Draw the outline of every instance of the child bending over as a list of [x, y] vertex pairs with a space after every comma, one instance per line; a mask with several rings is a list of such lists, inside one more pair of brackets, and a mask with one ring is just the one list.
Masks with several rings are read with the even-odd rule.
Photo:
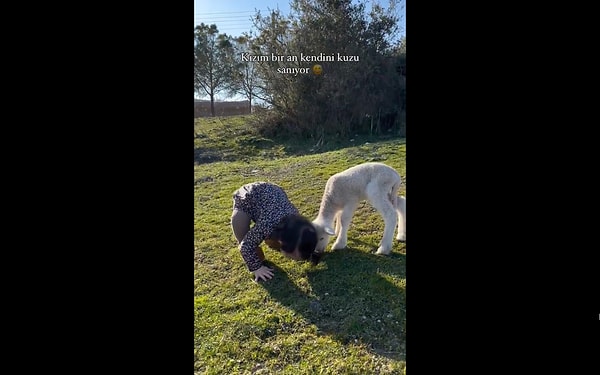
[[[241, 254], [248, 268], [255, 276], [255, 281], [271, 279], [273, 275], [273, 269], [263, 265], [264, 254], [259, 244], [264, 241], [270, 247], [295, 260], [310, 260], [315, 265], [319, 262], [321, 254], [314, 252], [317, 242], [317, 235], [311, 221], [300, 215], [297, 209], [290, 201], [282, 188], [274, 184], [266, 182], [254, 182], [243, 186], [233, 193], [233, 211], [231, 219], [231, 224], [234, 235], [238, 241]], [[250, 222], [254, 222], [254, 226], [250, 228]]]

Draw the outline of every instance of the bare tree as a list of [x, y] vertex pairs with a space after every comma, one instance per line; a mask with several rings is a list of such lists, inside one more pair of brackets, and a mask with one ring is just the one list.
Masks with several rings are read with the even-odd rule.
[[232, 94], [242, 94], [249, 102], [249, 110], [251, 113], [253, 98], [259, 97], [260, 80], [258, 75], [256, 62], [250, 59], [243, 59], [240, 57], [244, 54], [251, 54], [253, 40], [251, 36], [246, 33], [241, 36], [233, 39], [234, 58], [231, 63], [234, 68], [229, 92]]
[[195, 27], [195, 46], [194, 50], [195, 54], [194, 67], [194, 88], [197, 93], [202, 96], [206, 95], [210, 97], [211, 105], [211, 115], [215, 117], [214, 102], [214, 96], [220, 91], [228, 88], [231, 81], [232, 66], [228, 61], [232, 60], [233, 50], [229, 37], [225, 34], [219, 34], [216, 25], [209, 25], [202, 24]]

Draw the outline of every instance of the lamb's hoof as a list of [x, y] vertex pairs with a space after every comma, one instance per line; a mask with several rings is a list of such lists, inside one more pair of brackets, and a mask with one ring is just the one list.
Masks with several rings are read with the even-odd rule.
[[382, 246], [381, 246], [377, 249], [376, 254], [381, 255], [389, 255], [391, 251], [391, 248], [386, 248]]
[[397, 234], [396, 240], [400, 241], [401, 242], [406, 242], [406, 234], [399, 234], [398, 236]]

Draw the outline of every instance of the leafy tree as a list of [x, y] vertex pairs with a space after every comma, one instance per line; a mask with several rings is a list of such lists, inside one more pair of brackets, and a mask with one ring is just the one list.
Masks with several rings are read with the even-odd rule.
[[[351, 136], [359, 132], [379, 132], [390, 131], [400, 123], [398, 114], [403, 108], [403, 78], [396, 71], [402, 51], [399, 44], [395, 46], [390, 42], [398, 29], [398, 18], [392, 13], [393, 4], [386, 10], [375, 3], [367, 14], [365, 1], [337, 0], [291, 0], [292, 13], [288, 18], [275, 11], [264, 17], [258, 13], [255, 18], [255, 25], [259, 32], [253, 43], [253, 52], [258, 55], [284, 55], [333, 56], [335, 61], [314, 62], [292, 61], [265, 61], [257, 64], [257, 73], [261, 81], [260, 92], [275, 111], [276, 117], [263, 122], [270, 127], [266, 130], [292, 132], [315, 138], [320, 146], [327, 135]], [[311, 68], [315, 63], [323, 66], [323, 75], [317, 76], [311, 74], [280, 74], [276, 68], [287, 67]], [[356, 56], [356, 61], [338, 61], [338, 56]]]
[[254, 39], [251, 45], [251, 51], [254, 56], [264, 56], [268, 57], [268, 61], [260, 61], [255, 64], [256, 72], [260, 81], [257, 87], [257, 95], [280, 114], [286, 114], [293, 117], [294, 105], [294, 98], [293, 89], [294, 81], [293, 77], [279, 74], [277, 69], [289, 66], [287, 62], [271, 58], [274, 56], [290, 56], [295, 54], [295, 51], [291, 50], [289, 44], [292, 37], [290, 26], [290, 21], [277, 10], [273, 10], [268, 16], [262, 17], [259, 11], [254, 20], [255, 25], [259, 31], [259, 35]]

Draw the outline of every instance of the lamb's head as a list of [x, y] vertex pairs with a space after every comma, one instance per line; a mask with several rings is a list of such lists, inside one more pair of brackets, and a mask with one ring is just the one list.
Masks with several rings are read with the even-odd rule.
[[316, 253], [323, 253], [329, 242], [331, 238], [335, 233], [333, 229], [316, 220], [312, 222], [316, 230], [317, 236], [317, 244], [315, 250]]

